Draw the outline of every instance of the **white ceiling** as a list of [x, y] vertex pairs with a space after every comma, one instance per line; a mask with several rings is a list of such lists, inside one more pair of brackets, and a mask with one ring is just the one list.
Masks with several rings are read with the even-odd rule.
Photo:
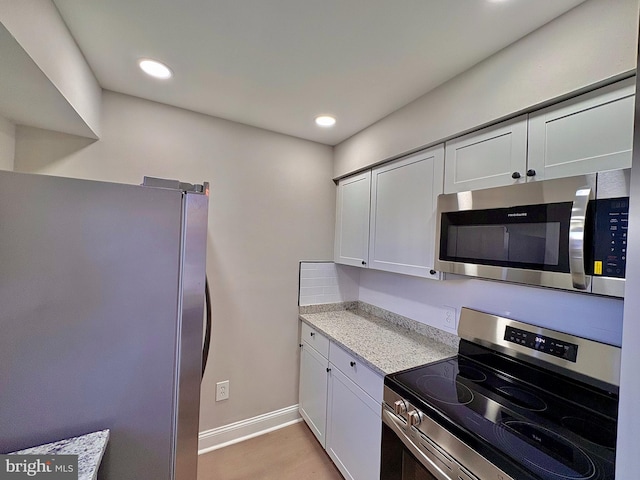
[[[331, 145], [335, 145], [577, 5], [585, 0], [513, 0], [497, 3], [484, 0], [112, 0], [97, 1], [53, 0], [103, 88]], [[139, 57], [155, 58], [169, 65], [176, 75], [168, 82], [146, 77], [138, 68], [136, 62]], [[324, 113], [336, 115], [338, 122], [331, 130], [314, 126], [313, 117]]]

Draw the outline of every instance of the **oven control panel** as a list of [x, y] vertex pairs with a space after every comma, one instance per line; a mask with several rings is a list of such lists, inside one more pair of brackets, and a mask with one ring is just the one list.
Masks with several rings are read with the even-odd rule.
[[577, 359], [578, 345], [556, 339], [552, 337], [545, 336], [508, 326], [506, 326], [504, 340], [563, 359], [576, 363]]

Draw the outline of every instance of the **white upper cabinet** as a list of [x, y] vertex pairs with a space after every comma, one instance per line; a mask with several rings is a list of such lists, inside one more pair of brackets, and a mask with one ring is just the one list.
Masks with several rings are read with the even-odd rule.
[[373, 169], [371, 179], [371, 212], [369, 244], [369, 268], [432, 278], [438, 278], [438, 273], [434, 271], [434, 245], [437, 196], [442, 192], [444, 160], [444, 147], [441, 145], [381, 166]]
[[454, 139], [446, 142], [445, 163], [444, 193], [450, 193], [487, 188], [524, 182], [526, 177], [527, 133], [527, 116], [523, 115], [513, 119]]
[[346, 178], [339, 181], [337, 188], [336, 217], [336, 224], [334, 254], [335, 263], [365, 267], [368, 260], [371, 172], [370, 170], [361, 174]]
[[452, 193], [547, 179], [566, 177], [606, 170], [630, 167], [633, 135], [635, 86], [635, 78], [630, 78], [545, 108], [448, 141], [445, 148], [445, 170], [444, 193]]
[[441, 275], [433, 270], [437, 196], [441, 193], [453, 193], [630, 167], [633, 137], [635, 78], [630, 78], [531, 113], [523, 115], [451, 140], [439, 146], [381, 165], [363, 173], [342, 179], [338, 184], [334, 260], [338, 263], [436, 279]]
[[529, 117], [529, 143], [528, 156], [529, 168], [536, 170], [535, 180], [558, 178], [612, 169], [627, 168], [631, 167], [631, 158], [633, 134], [635, 81], [634, 77], [551, 106], [533, 113]]

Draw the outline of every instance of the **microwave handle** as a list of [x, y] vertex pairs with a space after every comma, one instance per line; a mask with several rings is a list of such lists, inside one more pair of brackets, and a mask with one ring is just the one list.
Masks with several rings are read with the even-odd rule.
[[585, 266], [584, 243], [587, 208], [591, 193], [591, 188], [587, 186], [577, 189], [574, 199], [571, 214], [569, 236], [569, 266], [573, 287], [580, 290], [587, 290], [587, 281], [585, 273]]

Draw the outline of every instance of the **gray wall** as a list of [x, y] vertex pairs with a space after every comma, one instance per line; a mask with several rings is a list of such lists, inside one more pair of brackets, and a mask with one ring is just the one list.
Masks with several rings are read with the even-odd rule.
[[[97, 141], [26, 127], [17, 127], [15, 170], [128, 183], [140, 183], [144, 175], [175, 178], [191, 182], [211, 181], [207, 267], [213, 302], [213, 338], [210, 364], [203, 385], [201, 415], [201, 431], [210, 429], [297, 404], [298, 350], [297, 292], [298, 286], [298, 261], [324, 259], [332, 258], [335, 199], [335, 189], [332, 179], [332, 148], [322, 145], [111, 92], [103, 92], [102, 138]], [[215, 382], [230, 379], [230, 400], [215, 403]]]
[[1, 116], [0, 117], [0, 170], [13, 170], [14, 162], [15, 140], [15, 127], [13, 123]]
[[439, 328], [444, 328], [444, 307], [454, 307], [458, 315], [463, 306], [588, 338], [607, 343], [620, 346], [622, 341], [623, 312], [624, 302], [618, 299], [551, 289], [454, 276], [444, 281], [425, 279], [372, 270], [362, 269], [359, 278], [359, 300]]
[[420, 147], [430, 145], [485, 124], [490, 123], [583, 88], [634, 70], [636, 63], [638, 0], [589, 0], [420, 98], [341, 143], [335, 149], [334, 177], [339, 177]]

